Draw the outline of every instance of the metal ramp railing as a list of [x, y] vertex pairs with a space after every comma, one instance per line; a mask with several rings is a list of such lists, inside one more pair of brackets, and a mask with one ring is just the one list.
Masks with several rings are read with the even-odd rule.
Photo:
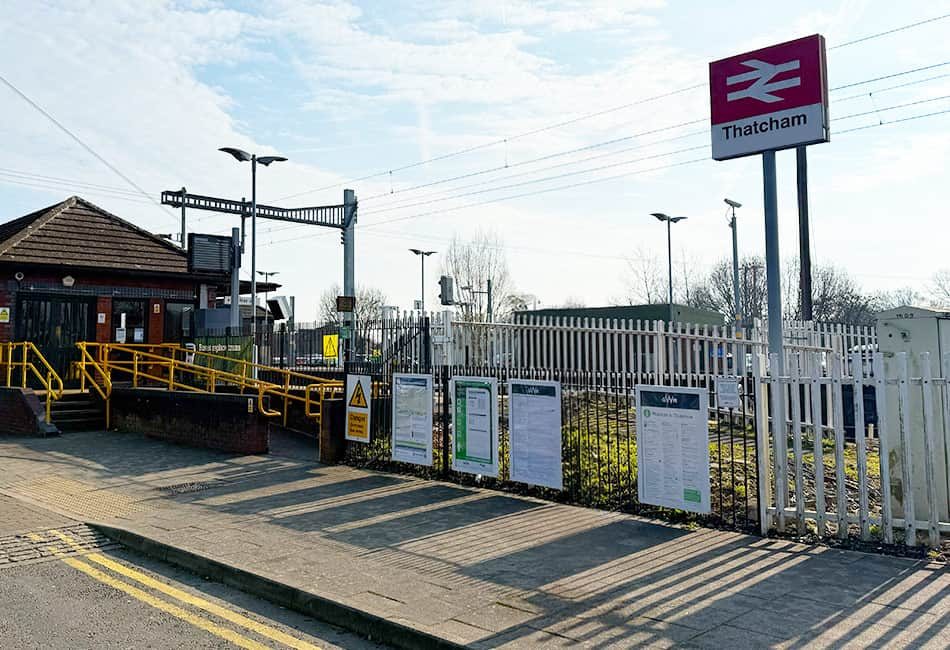
[[[290, 406], [294, 403], [302, 405], [305, 416], [320, 423], [322, 419], [324, 400], [343, 396], [344, 386], [342, 381], [324, 379], [285, 369], [277, 368], [213, 353], [194, 351], [175, 344], [127, 344], [83, 342], [77, 344], [81, 351], [81, 360], [77, 362], [79, 375], [84, 387], [86, 379], [91, 381], [97, 392], [108, 404], [113, 386], [117, 378], [129, 379], [134, 387], [149, 385], [166, 388], [171, 391], [183, 391], [214, 394], [223, 388], [237, 389], [240, 394], [256, 394], [258, 412], [267, 417], [282, 417], [284, 426], [287, 425]], [[282, 409], [278, 410], [265, 405], [265, 397], [274, 397], [282, 402]], [[277, 377], [280, 382], [261, 379], [257, 375], [265, 375], [270, 378]], [[95, 381], [97, 376], [104, 379], [102, 387]]]
[[[51, 403], [62, 398], [64, 389], [62, 380], [39, 349], [31, 342], [25, 341], [0, 344], [0, 369], [6, 387], [10, 388], [18, 385], [22, 388], [27, 388], [29, 380], [34, 377], [46, 390], [45, 411], [45, 420], [48, 425], [51, 421]], [[15, 380], [14, 375], [20, 375]]]

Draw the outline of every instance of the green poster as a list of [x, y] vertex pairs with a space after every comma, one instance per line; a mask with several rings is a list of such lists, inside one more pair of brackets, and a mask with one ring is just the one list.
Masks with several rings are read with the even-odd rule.
[[453, 417], [454, 444], [453, 449], [453, 470], [496, 477], [498, 473], [497, 381], [493, 378], [458, 377], [453, 380], [452, 396], [454, 400]]

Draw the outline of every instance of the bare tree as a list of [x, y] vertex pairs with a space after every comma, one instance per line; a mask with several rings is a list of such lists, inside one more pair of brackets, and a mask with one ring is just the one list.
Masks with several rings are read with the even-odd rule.
[[[387, 299], [383, 291], [375, 287], [357, 286], [356, 299], [356, 319], [358, 323], [380, 318], [382, 313], [382, 308], [385, 304]], [[339, 284], [335, 284], [326, 290], [321, 296], [318, 308], [318, 318], [324, 323], [333, 323], [338, 322], [340, 318], [336, 308], [336, 297], [343, 294]]]
[[492, 311], [494, 320], [502, 320], [524, 304], [523, 296], [515, 295], [513, 282], [510, 276], [505, 248], [499, 234], [488, 231], [479, 231], [470, 239], [464, 239], [458, 235], [454, 237], [442, 260], [443, 273], [453, 278], [455, 283], [455, 298], [460, 316], [465, 320], [483, 322], [487, 320], [487, 287], [490, 280], [492, 289]]
[[[731, 260], [724, 259], [716, 263], [705, 278], [695, 282], [688, 304], [695, 307], [718, 311], [731, 321], [735, 312], [733, 269]], [[745, 318], [749, 319], [762, 318], [765, 312], [766, 294], [766, 280], [763, 261], [761, 257], [750, 256], [741, 260], [739, 272], [740, 296], [742, 300], [741, 308]]]
[[922, 294], [912, 287], [904, 287], [893, 290], [881, 292], [874, 295], [872, 299], [875, 311], [882, 311], [892, 309], [903, 306], [915, 306], [932, 302], [936, 304], [937, 295], [934, 292], [934, 300], [930, 301]]
[[929, 290], [932, 304], [943, 307], [950, 307], [950, 270], [945, 269], [937, 271], [932, 277]]
[[[864, 293], [853, 278], [843, 270], [831, 265], [814, 265], [812, 272], [813, 298], [813, 316], [816, 321], [849, 324], [868, 324], [873, 322], [875, 313], [886, 297], [883, 293], [873, 296]], [[720, 260], [701, 283], [694, 287], [689, 305], [718, 311], [729, 318], [734, 310], [732, 260]], [[748, 319], [764, 319], [767, 315], [767, 278], [763, 260], [759, 256], [742, 259], [739, 279], [743, 314]], [[782, 298], [783, 316], [791, 320], [801, 320], [801, 288], [797, 258], [786, 261], [782, 273], [783, 294]], [[899, 296], [890, 296], [889, 300], [894, 301]]]
[[560, 308], [571, 309], [583, 308], [587, 306], [584, 300], [580, 298], [572, 296], [570, 296], [562, 302], [559, 306]]
[[627, 293], [625, 300], [627, 304], [665, 304], [668, 300], [668, 286], [662, 264], [657, 256], [651, 252], [639, 248], [631, 259], [627, 259], [628, 271], [628, 280]]
[[[875, 302], [872, 296], [864, 293], [854, 278], [842, 269], [830, 264], [818, 264], [812, 266], [812, 298], [813, 320], [820, 322], [866, 325], [874, 323]], [[802, 316], [801, 305], [801, 286], [798, 259], [786, 260], [783, 282], [785, 289], [783, 299], [784, 316], [789, 319], [800, 320]]]

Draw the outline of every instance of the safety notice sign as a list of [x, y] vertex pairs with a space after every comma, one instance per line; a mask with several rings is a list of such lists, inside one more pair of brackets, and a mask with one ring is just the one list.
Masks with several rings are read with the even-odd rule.
[[10, 323], [10, 308], [6, 306], [0, 306], [0, 323]]
[[336, 359], [338, 355], [338, 348], [339, 336], [336, 334], [323, 335], [323, 356], [325, 361], [328, 361], [332, 359]]
[[706, 514], [710, 513], [710, 480], [708, 402], [708, 391], [704, 388], [674, 388], [659, 386], [636, 386], [636, 427], [639, 501], [643, 503]]
[[346, 388], [346, 415], [345, 438], [352, 441], [365, 442], [370, 442], [372, 379], [369, 375], [347, 375]]

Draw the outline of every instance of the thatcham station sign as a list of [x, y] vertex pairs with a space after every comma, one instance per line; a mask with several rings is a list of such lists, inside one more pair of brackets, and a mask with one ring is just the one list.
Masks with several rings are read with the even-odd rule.
[[827, 82], [824, 38], [818, 34], [710, 63], [711, 127], [713, 159], [721, 160], [826, 141], [829, 140]]

